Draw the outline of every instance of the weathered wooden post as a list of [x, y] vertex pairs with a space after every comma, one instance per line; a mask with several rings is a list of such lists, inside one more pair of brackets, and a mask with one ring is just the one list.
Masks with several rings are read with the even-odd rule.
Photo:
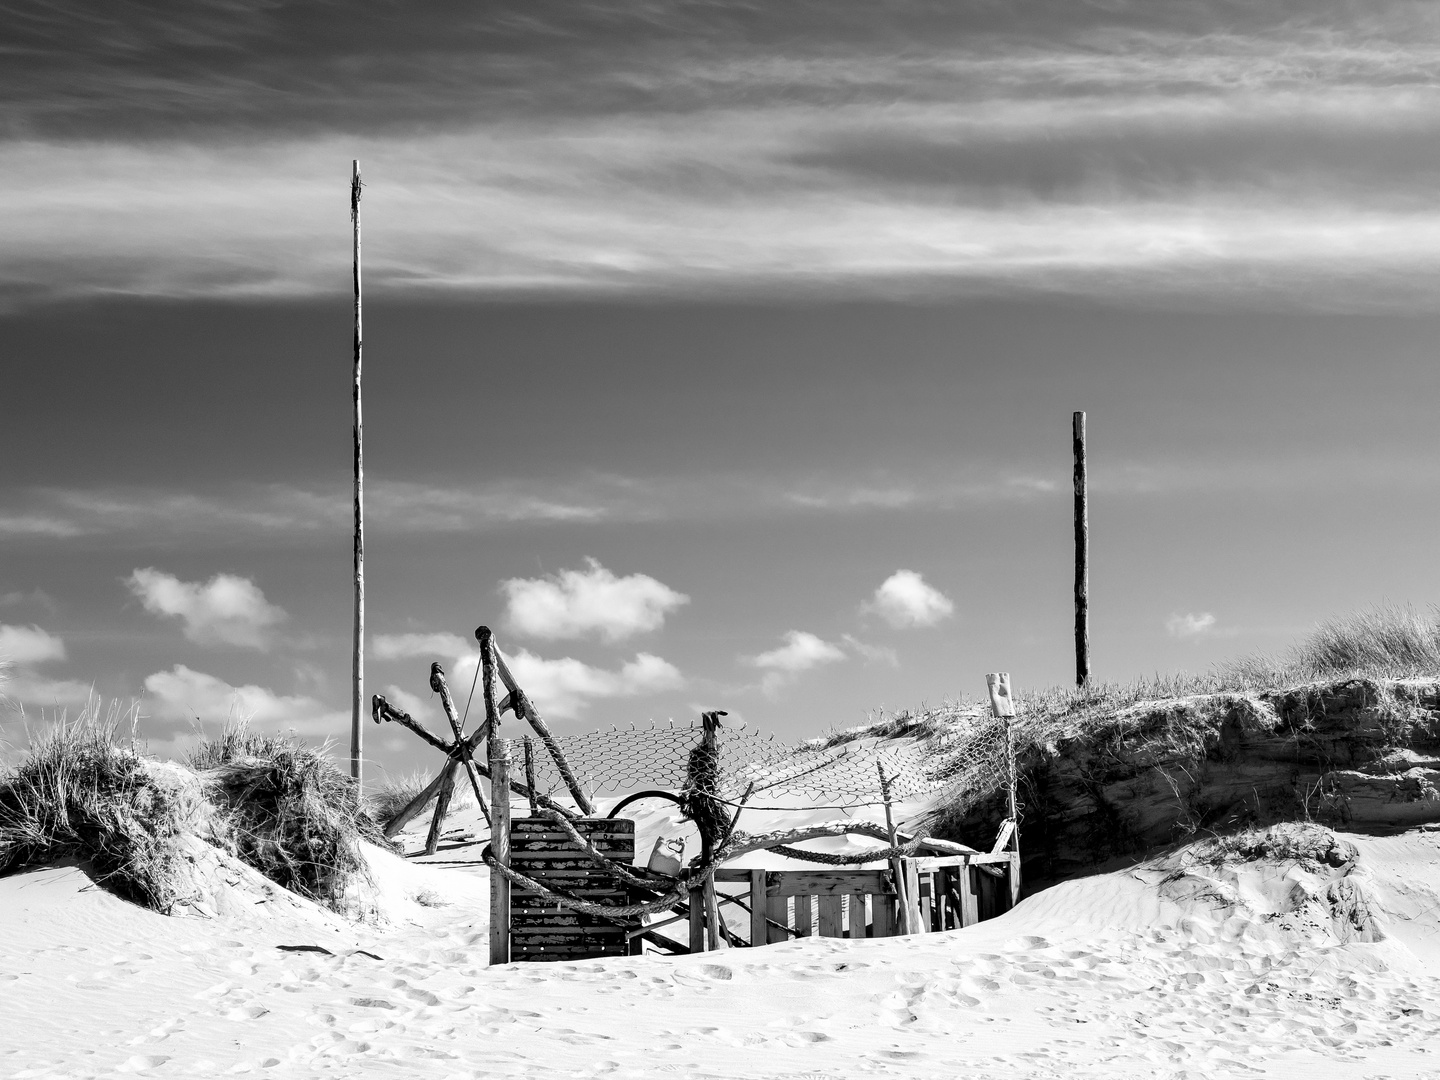
[[[483, 633], [480, 637], [483, 695], [488, 736], [492, 808], [491, 813], [491, 845], [492, 855], [497, 866], [508, 867], [510, 862], [510, 813], [509, 750], [508, 743], [499, 733], [500, 721], [495, 699], [495, 658], [493, 640], [488, 629], [482, 627]], [[501, 873], [491, 869], [490, 964], [509, 963], [510, 881]]]
[[536, 787], [532, 738], [527, 735], [523, 740], [525, 776], [529, 806], [529, 814], [532, 818], [537, 815], [537, 804], [535, 796]]
[[1006, 772], [1008, 806], [1008, 821], [1002, 829], [1000, 840], [996, 846], [996, 853], [1003, 849], [1006, 842], [1011, 843], [1009, 886], [1011, 907], [1019, 901], [1021, 882], [1020, 849], [1018, 822], [1017, 785], [1018, 781], [1013, 739], [1012, 724], [1016, 714], [1009, 672], [988, 673], [986, 677], [993, 716], [1002, 721], [1004, 727]]
[[[895, 854], [890, 860], [891, 871], [894, 878], [897, 896], [897, 910], [899, 917], [899, 933], [903, 935], [919, 932], [918, 884], [912, 886], [910, 861]], [[898, 847], [898, 837], [893, 818], [890, 782], [884, 771], [883, 764], [877, 761], [877, 769], [884, 806], [888, 839], [891, 848]]]
[[1075, 621], [1076, 682], [1079, 687], [1087, 686], [1091, 676], [1088, 628], [1088, 489], [1086, 471], [1086, 414], [1081, 410], [1073, 413], [1075, 579], [1074, 589]]
[[362, 367], [362, 297], [360, 205], [362, 185], [358, 159], [352, 162], [351, 204], [353, 232], [354, 325], [352, 390], [353, 404], [353, 455], [354, 465], [353, 498], [354, 519], [353, 562], [354, 596], [352, 644], [352, 694], [351, 775], [358, 781], [362, 781], [363, 739], [362, 712], [363, 708], [364, 582], [363, 473], [363, 436], [361, 387]]

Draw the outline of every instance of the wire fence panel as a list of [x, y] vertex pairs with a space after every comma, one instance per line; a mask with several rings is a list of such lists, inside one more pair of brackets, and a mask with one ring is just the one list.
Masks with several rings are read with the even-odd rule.
[[[704, 775], [715, 775], [714, 790], [702, 792], [717, 801], [760, 809], [792, 809], [797, 805], [845, 807], [882, 804], [880, 769], [887, 777], [892, 799], [899, 801], [932, 795], [948, 788], [946, 799], [982, 798], [1005, 786], [1012, 769], [1007, 726], [1000, 720], [964, 717], [944, 731], [905, 738], [860, 737], [828, 745], [822, 740], [790, 744], [740, 725], [722, 727], [717, 733], [718, 769], [702, 769]], [[592, 795], [620, 794], [651, 787], [680, 792], [691, 774], [691, 757], [703, 740], [701, 724], [672, 724], [603, 729], [556, 738], [574, 772]], [[554, 762], [543, 752], [535, 757], [536, 787], [550, 795], [564, 793], [564, 782]]]

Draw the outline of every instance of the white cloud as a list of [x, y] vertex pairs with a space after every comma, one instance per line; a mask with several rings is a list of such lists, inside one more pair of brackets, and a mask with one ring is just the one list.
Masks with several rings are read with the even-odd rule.
[[476, 651], [476, 646], [467, 642], [458, 635], [446, 632], [430, 633], [379, 634], [372, 640], [370, 651], [375, 658], [381, 660], [408, 659], [412, 658], [432, 660], [439, 659], [457, 659]]
[[[642, 652], [615, 672], [598, 668], [572, 658], [545, 659], [523, 649], [507, 659], [517, 682], [547, 719], [573, 719], [579, 716], [593, 700], [636, 697], [679, 689], [685, 684], [685, 679], [676, 667], [658, 656]], [[466, 669], [457, 665], [457, 682]]]
[[1183, 639], [1192, 639], [1216, 633], [1217, 617], [1210, 612], [1200, 613], [1172, 614], [1166, 619], [1166, 629], [1171, 636]]
[[761, 683], [762, 692], [772, 696], [801, 673], [816, 667], [842, 660], [846, 657], [842, 649], [810, 632], [792, 630], [785, 633], [785, 644], [776, 648], [747, 659], [746, 663], [766, 671]]
[[914, 571], [902, 569], [889, 576], [876, 590], [872, 599], [864, 605], [864, 610], [874, 612], [895, 628], [914, 628], [931, 627], [953, 614], [955, 606], [950, 599], [924, 581], [922, 575]]
[[899, 659], [897, 651], [893, 647], [871, 645], [847, 633], [842, 636], [842, 640], [847, 648], [851, 650], [861, 657], [868, 663], [879, 663], [891, 667], [899, 667]]
[[125, 583], [151, 613], [182, 619], [185, 638], [201, 644], [225, 644], [261, 649], [270, 647], [270, 630], [289, 616], [282, 609], [268, 602], [259, 588], [247, 578], [225, 573], [218, 574], [206, 584], [183, 582], [176, 577], [153, 568], [135, 569]]
[[207, 724], [245, 719], [255, 727], [272, 730], [289, 729], [306, 736], [347, 739], [351, 720], [349, 711], [329, 710], [315, 698], [301, 695], [287, 696], [254, 684], [235, 686], [217, 677], [193, 670], [183, 665], [176, 665], [173, 669], [147, 676], [144, 687], [153, 702], [153, 715], [159, 719], [188, 722], [194, 720]]
[[569, 639], [595, 634], [608, 641], [617, 641], [662, 627], [666, 614], [689, 602], [689, 597], [642, 573], [618, 577], [594, 559], [587, 559], [586, 570], [564, 570], [547, 578], [531, 579], [516, 578], [503, 581], [500, 588], [508, 603], [507, 620], [516, 632], [544, 639]]
[[66, 659], [66, 649], [62, 639], [36, 626], [14, 626], [0, 624], [0, 661], [6, 661], [18, 665], [30, 665], [52, 661], [60, 661]]

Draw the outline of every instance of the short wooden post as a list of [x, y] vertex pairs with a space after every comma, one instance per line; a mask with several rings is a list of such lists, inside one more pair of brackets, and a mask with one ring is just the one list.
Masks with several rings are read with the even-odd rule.
[[[507, 740], [492, 735], [489, 748], [489, 758], [492, 805], [492, 829], [491, 848], [493, 857], [498, 865], [509, 867], [510, 817], [509, 748]], [[509, 927], [510, 917], [510, 882], [501, 872], [491, 870], [490, 961], [491, 965], [508, 963], [510, 959]]]
[[1088, 626], [1088, 489], [1086, 471], [1086, 415], [1082, 410], [1073, 413], [1075, 578], [1074, 589], [1075, 617], [1076, 685], [1085, 688], [1091, 679]]
[[751, 920], [751, 946], [758, 946], [768, 944], [766, 881], [766, 872], [762, 869], [752, 869], [749, 873], [749, 897]]
[[700, 953], [706, 951], [706, 909], [703, 885], [689, 889], [688, 897], [689, 949], [691, 953]]
[[713, 870], [705, 876], [703, 890], [704, 913], [707, 936], [707, 950], [716, 952], [720, 947], [720, 918], [716, 899], [714, 875]]

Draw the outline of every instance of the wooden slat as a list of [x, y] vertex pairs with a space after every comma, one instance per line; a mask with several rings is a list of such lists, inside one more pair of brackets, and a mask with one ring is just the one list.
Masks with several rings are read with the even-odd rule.
[[957, 882], [961, 901], [961, 925], [967, 927], [977, 924], [980, 920], [977, 885], [976, 880], [977, 875], [975, 870], [967, 867], [959, 870]]
[[794, 899], [794, 926], [798, 937], [808, 937], [813, 935], [813, 912], [814, 898], [810, 895], [797, 895]]
[[933, 871], [922, 872], [917, 870], [920, 923], [919, 928], [921, 932], [931, 932], [934, 928], [934, 918], [935, 912]]
[[768, 942], [773, 943], [789, 940], [789, 935], [784, 928], [791, 925], [788, 917], [789, 899], [785, 896], [777, 894], [770, 895], [767, 888], [767, 900], [766, 904], [768, 919], [772, 922], [781, 925], [768, 925]]
[[748, 870], [750, 889], [749, 901], [751, 912], [751, 946], [765, 945], [768, 940], [766, 917], [766, 872], [762, 870]]
[[832, 895], [822, 895], [818, 897], [819, 933], [821, 937], [837, 938], [842, 936], [842, 911], [843, 897], [839, 894]]
[[847, 918], [848, 922], [849, 936], [853, 939], [864, 939], [867, 935], [867, 906], [865, 893], [857, 892], [849, 894]]
[[[633, 835], [635, 831], [635, 819], [621, 818], [576, 818], [570, 822], [583, 836], [598, 833], [627, 833]], [[566, 835], [551, 818], [522, 817], [511, 819], [512, 832], [541, 833], [551, 833], [562, 837]]]
[[896, 905], [897, 901], [895, 895], [885, 895], [875, 894], [872, 903], [872, 933], [874, 937], [887, 937], [894, 936], [896, 929]]
[[749, 885], [751, 878], [751, 873], [750, 869], [718, 868], [713, 872], [717, 883], [738, 883]]
[[884, 871], [877, 870], [835, 871], [780, 871], [773, 874], [775, 881], [770, 887], [771, 893], [783, 896], [804, 895], [841, 895], [857, 892], [886, 892], [888, 886]]

